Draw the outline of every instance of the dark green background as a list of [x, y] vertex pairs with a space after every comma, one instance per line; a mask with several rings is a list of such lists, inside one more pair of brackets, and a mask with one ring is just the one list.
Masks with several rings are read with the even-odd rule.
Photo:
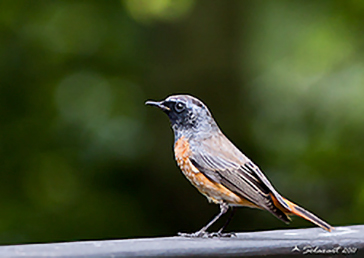
[[[319, 215], [333, 225], [347, 225], [364, 223], [364, 86], [363, 31], [364, 3], [356, 0], [339, 1], [287, 0], [269, 1], [177, 0], [73, 1], [39, 1], [17, 0], [0, 2], [0, 244], [163, 236], [199, 230], [219, 209], [211, 204], [190, 185], [177, 168], [172, 151], [173, 137], [167, 117], [156, 109], [144, 106], [146, 99], [162, 99], [171, 94], [188, 93], [197, 96], [208, 105], [222, 129], [238, 147], [259, 165], [278, 190], [285, 196]], [[307, 227], [313, 225], [297, 217], [288, 227], [267, 212], [241, 208], [227, 230], [246, 231]], [[222, 225], [221, 220], [213, 229]]]

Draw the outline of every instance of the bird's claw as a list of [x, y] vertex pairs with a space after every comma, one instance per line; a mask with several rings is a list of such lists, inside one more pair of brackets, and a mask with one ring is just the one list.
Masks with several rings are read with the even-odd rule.
[[214, 235], [211, 237], [226, 238], [237, 237], [237, 236], [234, 232], [230, 233], [214, 232], [216, 233], [210, 233]]
[[236, 237], [236, 234], [234, 233], [229, 233], [215, 232], [209, 233], [205, 231], [198, 231], [194, 233], [180, 233], [179, 231], [178, 235], [182, 237], [193, 238], [213, 238], [215, 237], [220, 238], [227, 238]]
[[208, 233], [204, 231], [198, 231], [194, 233], [183, 233], [179, 232], [178, 235], [183, 237], [192, 238], [207, 238], [209, 233]]

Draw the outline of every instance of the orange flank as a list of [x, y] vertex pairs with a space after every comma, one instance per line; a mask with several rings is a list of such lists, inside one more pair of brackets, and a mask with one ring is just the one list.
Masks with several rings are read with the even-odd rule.
[[257, 208], [257, 206], [245, 199], [237, 195], [222, 185], [217, 183], [210, 180], [193, 165], [189, 158], [190, 154], [189, 143], [182, 137], [176, 141], [174, 149], [175, 151], [175, 157], [179, 167], [185, 176], [198, 190], [201, 193], [208, 198], [208, 200], [214, 203], [220, 203], [224, 201], [227, 201], [232, 204], [238, 206], [245, 206]]

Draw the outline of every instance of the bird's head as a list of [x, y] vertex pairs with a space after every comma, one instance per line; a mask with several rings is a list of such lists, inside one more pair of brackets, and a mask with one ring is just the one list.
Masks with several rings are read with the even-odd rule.
[[176, 137], [179, 137], [183, 135], [188, 136], [193, 136], [197, 133], [203, 134], [205, 132], [212, 132], [210, 131], [218, 128], [210, 112], [204, 103], [196, 98], [189, 95], [172, 95], [161, 101], [148, 101], [144, 104], [155, 106], [159, 108], [168, 115], [169, 118]]

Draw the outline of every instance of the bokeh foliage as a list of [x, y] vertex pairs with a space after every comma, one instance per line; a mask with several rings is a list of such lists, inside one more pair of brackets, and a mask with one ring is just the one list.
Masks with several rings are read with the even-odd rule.
[[[173, 93], [188, 93], [199, 97], [209, 106], [222, 129], [234, 143], [259, 165], [281, 193], [336, 225], [363, 223], [364, 213], [364, 72], [362, 20], [364, 5], [361, 1], [324, 1], [282, 0], [276, 1], [168, 0], [78, 1], [35, 1], [18, 0], [0, 2], [0, 208], [0, 244], [169, 235], [197, 230], [217, 212], [217, 207], [209, 204], [182, 176], [173, 159], [172, 149], [173, 137], [166, 118], [162, 113], [143, 104], [146, 99], [161, 99]], [[288, 228], [266, 212], [241, 208], [229, 228], [237, 231]], [[294, 219], [292, 227], [312, 226], [301, 219]]]

